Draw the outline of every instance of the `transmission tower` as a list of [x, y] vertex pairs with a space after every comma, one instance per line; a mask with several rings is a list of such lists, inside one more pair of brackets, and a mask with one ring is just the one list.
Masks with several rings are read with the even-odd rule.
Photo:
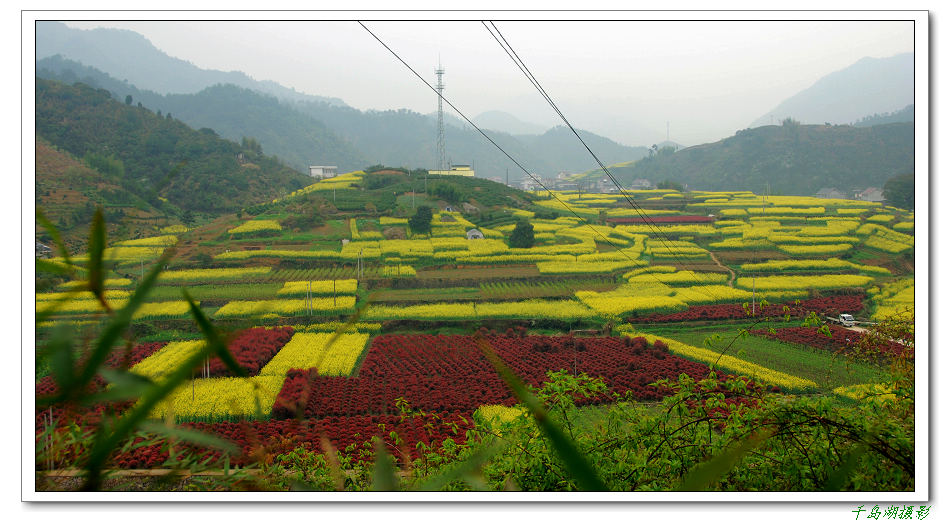
[[442, 94], [444, 87], [443, 78], [444, 70], [440, 61], [438, 68], [434, 69], [437, 76], [437, 83], [436, 88], [439, 96], [438, 103], [438, 170], [442, 171], [447, 170], [445, 160], [445, 139], [444, 130], [443, 101]]

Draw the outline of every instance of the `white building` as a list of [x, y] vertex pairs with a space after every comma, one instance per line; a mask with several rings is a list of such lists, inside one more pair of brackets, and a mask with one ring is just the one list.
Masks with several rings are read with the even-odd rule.
[[858, 193], [857, 193], [854, 199], [865, 201], [874, 202], [881, 202], [885, 201], [882, 189], [875, 187], [870, 187]]
[[319, 178], [321, 179], [335, 177], [337, 174], [337, 166], [315, 166], [311, 165], [309, 168], [309, 176], [313, 178]]

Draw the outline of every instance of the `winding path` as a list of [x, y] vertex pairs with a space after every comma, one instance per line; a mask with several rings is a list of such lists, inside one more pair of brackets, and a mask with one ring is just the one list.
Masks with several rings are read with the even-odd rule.
[[731, 269], [725, 265], [721, 263], [721, 261], [716, 257], [712, 251], [709, 251], [710, 258], [719, 266], [724, 269], [728, 271], [730, 275], [730, 277], [727, 283], [728, 287], [733, 287], [736, 276], [735, 272]]

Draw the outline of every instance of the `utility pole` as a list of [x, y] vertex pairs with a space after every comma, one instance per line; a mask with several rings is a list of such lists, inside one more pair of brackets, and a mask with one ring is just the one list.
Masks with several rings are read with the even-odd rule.
[[755, 314], [755, 273], [753, 273], [752, 276], [752, 283], [753, 281], [752, 290], [752, 315], [754, 318]]
[[445, 159], [445, 142], [444, 127], [443, 104], [443, 98], [442, 93], [445, 86], [443, 80], [444, 69], [441, 65], [441, 60], [435, 71], [437, 78], [437, 83], [436, 87], [438, 95], [438, 137], [437, 148], [438, 156], [438, 170], [442, 171], [446, 170]]

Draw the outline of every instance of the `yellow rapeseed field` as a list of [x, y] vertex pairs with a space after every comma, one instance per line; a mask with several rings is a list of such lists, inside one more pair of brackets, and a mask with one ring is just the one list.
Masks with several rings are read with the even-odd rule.
[[306, 315], [309, 310], [318, 315], [347, 313], [352, 312], [355, 306], [356, 297], [351, 295], [344, 295], [335, 297], [321, 297], [311, 298], [308, 306], [308, 299], [288, 299], [241, 301], [231, 301], [216, 311], [214, 315], [221, 318], [232, 317], [260, 317], [264, 318], [273, 317]]
[[160, 380], [175, 370], [190, 357], [200, 351], [205, 343], [202, 339], [201, 340], [187, 341], [170, 342], [159, 350], [132, 367], [130, 371], [153, 380]]
[[292, 338], [261, 370], [260, 375], [284, 377], [290, 369], [303, 369], [316, 368], [321, 375], [336, 376], [347, 376], [351, 374], [355, 365], [365, 348], [370, 335], [365, 333], [341, 333], [334, 340], [334, 334], [329, 332], [311, 333], [297, 332]]
[[281, 224], [274, 220], [251, 220], [227, 231], [229, 234], [236, 235], [254, 233], [264, 231], [278, 231], [282, 230]]
[[149, 416], [158, 418], [179, 417], [197, 417], [209, 420], [237, 418], [245, 417], [250, 418], [269, 415], [275, 400], [284, 382], [284, 376], [256, 376], [247, 378], [228, 377], [195, 379], [181, 384], [163, 401], [152, 410]]

